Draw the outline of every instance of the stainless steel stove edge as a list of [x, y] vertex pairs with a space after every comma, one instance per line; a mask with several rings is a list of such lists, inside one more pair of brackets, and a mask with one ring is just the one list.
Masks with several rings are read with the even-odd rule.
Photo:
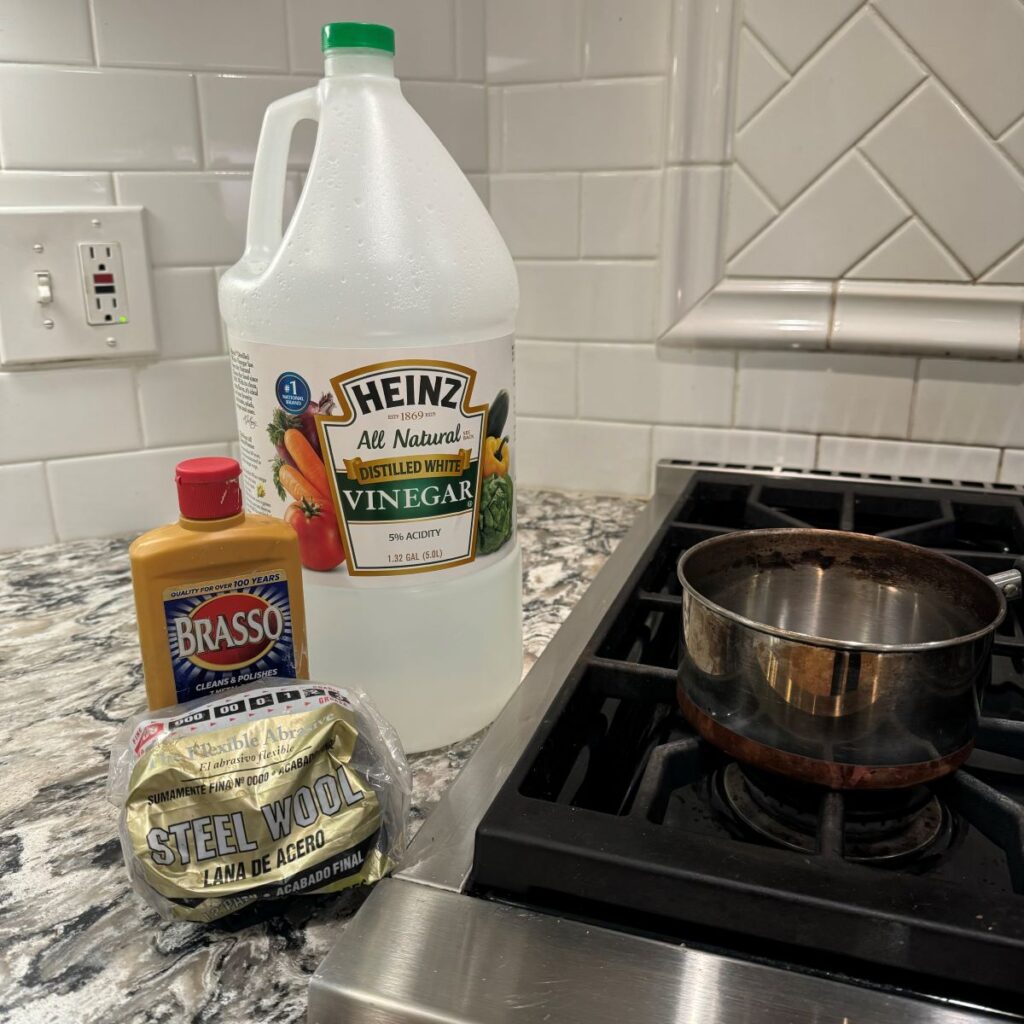
[[600, 621], [677, 500], [682, 486], [673, 491], [656, 494], [640, 512], [631, 527], [493, 724], [472, 758], [419, 831], [405, 857], [397, 877], [460, 892], [471, 870], [476, 826], [501, 787]]
[[842, 1024], [976, 1024], [990, 1017], [965, 1007], [922, 1001], [592, 926], [399, 879], [382, 881], [312, 979], [309, 1002], [308, 1024], [592, 1024], [634, 1022], [692, 1022], [702, 1024], [780, 1024], [811, 1020]]
[[[981, 1009], [926, 1002], [657, 941], [478, 899], [462, 893], [471, 869], [476, 828], [601, 619], [695, 471], [741, 472], [774, 477], [808, 479], [808, 472], [754, 467], [710, 467], [667, 462], [658, 464], [655, 493], [481, 743], [475, 755], [417, 835], [396, 878], [380, 882], [310, 981], [308, 1024], [496, 1024], [514, 1020], [520, 1024], [590, 1024], [601, 1021], [699, 1021], [703, 1024], [778, 1024], [805, 1019], [880, 1024], [972, 1024], [997, 1019]], [[856, 478], [859, 482], [928, 485], [932, 482]]]

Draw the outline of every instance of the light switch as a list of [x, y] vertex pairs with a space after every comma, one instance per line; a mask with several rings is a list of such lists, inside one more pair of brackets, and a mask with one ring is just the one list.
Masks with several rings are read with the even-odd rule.
[[37, 301], [42, 305], [49, 305], [53, 301], [51, 277], [49, 271], [36, 272]]
[[142, 207], [40, 208], [0, 208], [0, 365], [15, 366], [62, 361], [107, 359], [155, 353], [157, 348], [149, 263]]

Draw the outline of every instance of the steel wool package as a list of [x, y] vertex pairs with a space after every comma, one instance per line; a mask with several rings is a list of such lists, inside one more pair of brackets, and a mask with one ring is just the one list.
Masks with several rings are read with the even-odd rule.
[[120, 809], [119, 833], [126, 863], [136, 890], [166, 919], [212, 921], [258, 900], [336, 891], [382, 878], [405, 847], [411, 780], [399, 739], [362, 692], [279, 677], [134, 718], [128, 722], [111, 755], [107, 795]]

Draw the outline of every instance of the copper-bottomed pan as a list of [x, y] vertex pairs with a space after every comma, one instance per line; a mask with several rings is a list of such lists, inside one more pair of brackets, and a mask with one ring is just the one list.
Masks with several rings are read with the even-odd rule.
[[684, 713], [702, 735], [737, 758], [778, 773], [836, 788], [899, 787], [914, 785], [951, 771], [969, 756], [978, 724], [981, 694], [989, 678], [992, 636], [1006, 613], [1006, 598], [1020, 595], [1021, 573], [1015, 569], [990, 578], [945, 555], [899, 541], [847, 532], [807, 529], [737, 531], [707, 540], [684, 552], [679, 561], [685, 653], [679, 668], [678, 697]]

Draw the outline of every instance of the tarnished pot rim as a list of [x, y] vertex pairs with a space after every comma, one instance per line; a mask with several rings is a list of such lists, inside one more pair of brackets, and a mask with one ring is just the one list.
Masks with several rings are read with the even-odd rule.
[[[836, 650], [859, 651], [878, 653], [911, 654], [953, 647], [988, 637], [1003, 622], [1007, 609], [1006, 598], [1002, 591], [989, 577], [965, 563], [938, 552], [895, 539], [851, 532], [799, 527], [794, 528], [739, 530], [706, 539], [686, 550], [677, 562], [677, 576], [685, 593], [711, 612], [754, 631], [794, 642]], [[941, 640], [918, 643], [886, 644], [855, 641], [840, 641], [790, 630], [751, 619], [711, 601], [690, 583], [686, 577], [687, 563], [697, 555], [736, 540], [738, 535], [747, 534], [769, 539], [774, 536], [790, 536], [796, 532], [823, 537], [839, 537], [849, 540], [860, 538], [873, 544], [880, 544], [908, 550], [919, 557], [923, 553], [937, 562], [947, 564], [952, 572], [967, 572], [989, 587], [997, 599], [998, 611], [988, 624], [972, 632]]]

